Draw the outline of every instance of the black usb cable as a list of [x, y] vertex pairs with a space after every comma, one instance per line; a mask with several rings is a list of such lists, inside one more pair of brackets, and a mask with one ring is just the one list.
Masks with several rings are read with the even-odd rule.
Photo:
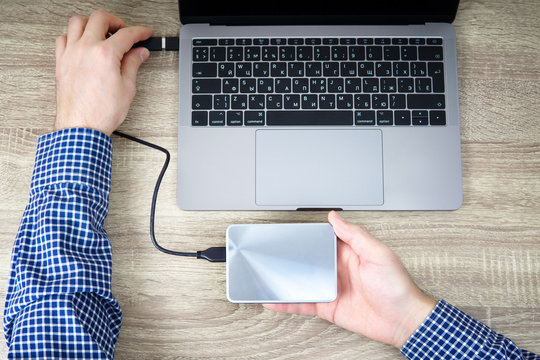
[[114, 131], [114, 134], [160, 151], [166, 155], [166, 159], [156, 182], [152, 199], [150, 217], [150, 235], [153, 245], [159, 250], [167, 254], [188, 257], [195, 257], [199, 259], [205, 259], [211, 262], [226, 262], [226, 251], [225, 247], [211, 247], [203, 251], [191, 252], [180, 252], [167, 249], [159, 245], [155, 237], [154, 230], [155, 209], [156, 207], [157, 197], [160, 185], [167, 168], [170, 161], [170, 153], [164, 148], [155, 144], [139, 139], [135, 137], [118, 131]]

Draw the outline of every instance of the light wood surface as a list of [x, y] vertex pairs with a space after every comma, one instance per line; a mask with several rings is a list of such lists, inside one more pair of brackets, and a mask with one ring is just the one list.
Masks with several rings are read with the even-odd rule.
[[[346, 212], [343, 217], [361, 224], [395, 251], [420, 287], [435, 297], [444, 298], [515, 341], [519, 346], [540, 354], [540, 43], [539, 8], [537, 1], [462, 1], [455, 23], [457, 35], [462, 143], [464, 204], [457, 212]], [[148, 235], [149, 208], [154, 184], [164, 158], [160, 153], [120, 138], [114, 138], [113, 174], [110, 210], [106, 225], [113, 247], [113, 290], [123, 309], [123, 324], [116, 350], [117, 359], [227, 358], [234, 359], [400, 359], [398, 350], [339, 328], [318, 318], [272, 313], [257, 305], [234, 305], [225, 300], [225, 265], [164, 255], [153, 248]], [[37, 137], [51, 130], [55, 114], [54, 39], [64, 32], [71, 14], [89, 15], [94, 8], [102, 8], [116, 14], [130, 25], [141, 24], [154, 28], [157, 35], [176, 35], [180, 24], [175, 0], [129, 1], [116, 0], [83, 2], [64, 1], [4, 0], [0, 2], [0, 306], [3, 311], [12, 245], [27, 200]], [[122, 130], [169, 148], [173, 157], [159, 194], [155, 234], [165, 247], [189, 251], [224, 245], [225, 228], [232, 223], [325, 222], [325, 212], [183, 212], [176, 206], [177, 104], [178, 53], [154, 53], [138, 74], [138, 92]], [[0, 344], [0, 360], [8, 357], [4, 341]]]

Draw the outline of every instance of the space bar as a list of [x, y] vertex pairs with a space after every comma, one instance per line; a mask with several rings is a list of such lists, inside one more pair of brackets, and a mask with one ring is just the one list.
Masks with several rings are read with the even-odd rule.
[[299, 125], [353, 125], [353, 111], [266, 111], [266, 124], [269, 126], [285, 126], [290, 125], [294, 126]]

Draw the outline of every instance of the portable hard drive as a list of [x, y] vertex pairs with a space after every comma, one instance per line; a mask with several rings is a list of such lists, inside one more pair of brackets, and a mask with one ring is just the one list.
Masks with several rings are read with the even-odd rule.
[[227, 265], [227, 296], [230, 301], [236, 303], [274, 303], [307, 302], [331, 302], [337, 297], [337, 252], [336, 237], [331, 226], [327, 223], [309, 223], [307, 224], [256, 224], [232, 225], [228, 227], [226, 239]]

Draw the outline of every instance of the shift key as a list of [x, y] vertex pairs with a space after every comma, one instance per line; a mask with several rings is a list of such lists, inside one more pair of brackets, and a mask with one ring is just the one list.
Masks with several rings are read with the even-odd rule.
[[418, 94], [407, 94], [407, 104], [409, 109], [445, 109], [445, 95]]

